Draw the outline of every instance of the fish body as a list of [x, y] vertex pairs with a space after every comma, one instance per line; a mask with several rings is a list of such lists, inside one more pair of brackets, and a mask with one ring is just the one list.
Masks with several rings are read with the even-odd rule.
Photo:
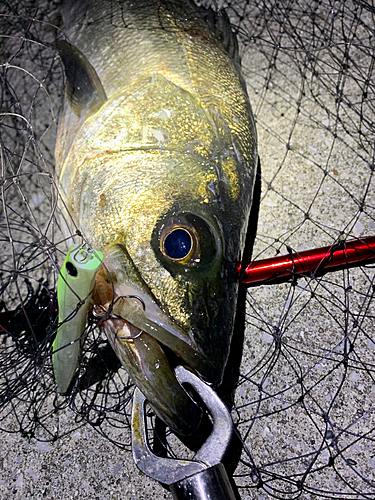
[[232, 337], [238, 286], [237, 270], [244, 249], [257, 160], [256, 129], [240, 70], [191, 1], [91, 1], [66, 3], [63, 22], [69, 39], [58, 46], [67, 76], [67, 99], [60, 123], [56, 147], [56, 176], [63, 200], [74, 222], [91, 246], [104, 254], [103, 264], [97, 276], [94, 301], [114, 313], [101, 324], [119, 358], [157, 413], [172, 429], [181, 434], [190, 434], [198, 424], [201, 413], [178, 384], [171, 368], [171, 352], [208, 382], [217, 385], [221, 382]]

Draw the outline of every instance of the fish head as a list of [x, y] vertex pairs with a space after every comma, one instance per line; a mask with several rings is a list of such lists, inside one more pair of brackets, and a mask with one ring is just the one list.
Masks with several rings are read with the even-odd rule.
[[[113, 314], [121, 317], [153, 337], [197, 372], [208, 382], [214, 384], [220, 383], [227, 356], [233, 328], [233, 311], [235, 307], [236, 288], [235, 269], [228, 270], [223, 261], [222, 235], [217, 226], [213, 225], [209, 219], [192, 211], [184, 212], [174, 209], [157, 217], [150, 209], [150, 217], [142, 216], [142, 231], [137, 231], [138, 220], [134, 220], [134, 235], [106, 248], [104, 263], [97, 280], [107, 284], [105, 301], [108, 309], [108, 292], [115, 303], [112, 307]], [[145, 235], [141, 240], [140, 232]], [[144, 205], [138, 209], [144, 210]], [[113, 289], [113, 296], [109, 288]]]
[[[200, 417], [187, 400], [173, 373], [173, 366], [178, 362], [187, 365], [209, 383], [215, 386], [221, 382], [229, 352], [235, 315], [238, 283], [237, 269], [244, 243], [252, 195], [253, 173], [234, 136], [217, 109], [203, 106], [194, 96], [160, 75], [154, 75], [108, 102], [88, 119], [81, 128], [60, 172], [60, 184], [66, 195], [66, 203], [77, 224], [92, 246], [104, 253], [103, 265], [98, 274], [94, 302], [109, 314], [103, 318], [102, 326], [121, 361], [161, 418], [173, 429], [182, 434], [190, 433]], [[188, 415], [185, 420], [181, 423], [181, 415]]]

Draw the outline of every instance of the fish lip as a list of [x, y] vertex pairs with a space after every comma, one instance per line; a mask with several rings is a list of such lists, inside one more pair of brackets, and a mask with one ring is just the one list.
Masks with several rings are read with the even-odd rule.
[[[130, 336], [125, 339], [128, 341], [133, 341], [141, 337], [142, 333], [149, 333], [145, 330], [141, 330], [128, 321], [127, 319], [107, 313], [100, 323], [100, 327], [105, 330], [106, 328], [110, 328], [114, 333], [116, 329], [115, 323], [122, 323], [129, 325], [130, 329], [140, 330], [134, 336]], [[171, 360], [171, 352], [175, 356], [180, 357], [175, 352], [171, 351], [168, 347], [158, 340], [153, 337], [154, 339], [159, 345], [164, 352], [168, 360], [168, 363], [173, 371], [176, 366], [183, 363], [176, 363]], [[198, 374], [194, 369], [190, 367], [195, 374]], [[182, 362], [187, 362], [181, 358], [180, 358]]]
[[[216, 366], [212, 360], [197, 343], [192, 330], [184, 331], [165, 313], [135, 265], [124, 244], [115, 243], [104, 251], [105, 256], [102, 265], [97, 274], [97, 288], [100, 280], [104, 283], [107, 289], [106, 293], [94, 293], [94, 303], [104, 306], [112, 313], [147, 333], [161, 344], [169, 349], [180, 358], [196, 373], [200, 375], [202, 379], [214, 385], [220, 383], [222, 376], [222, 366]], [[130, 311], [122, 310], [119, 302], [115, 308], [115, 302], [121, 297], [136, 301], [137, 308], [133, 310], [135, 317], [131, 317]]]
[[174, 432], [180, 436], [189, 436], [195, 433], [200, 426], [203, 416], [202, 409], [181, 384], [179, 384], [174, 371], [175, 365], [170, 362], [170, 358], [160, 343], [145, 332], [133, 327], [127, 320], [106, 314], [100, 324], [100, 329], [106, 336], [121, 364], [126, 370], [137, 387], [144, 395], [158, 417]]
[[[109, 326], [111, 321], [124, 321], [142, 332], [135, 337], [140, 336], [143, 331], [152, 337], [157, 341], [166, 354], [172, 369], [176, 366], [177, 362], [171, 362], [171, 355], [167, 352], [170, 351], [176, 356], [196, 374], [200, 376], [208, 382], [212, 382], [212, 373], [216, 371], [211, 362], [195, 344], [190, 337], [185, 334], [172, 323], [161, 309], [151, 297], [145, 297], [139, 291], [129, 287], [120, 286], [121, 291], [116, 286], [114, 287], [115, 295], [114, 300], [99, 306], [100, 310], [94, 308], [94, 315], [101, 318], [101, 326]], [[144, 314], [144, 323], [139, 320], [133, 322], [131, 317], [121, 313], [121, 306], [119, 307], [121, 300], [132, 300], [139, 303], [139, 307]], [[151, 303], [154, 315], [146, 314], [151, 309], [150, 305]]]

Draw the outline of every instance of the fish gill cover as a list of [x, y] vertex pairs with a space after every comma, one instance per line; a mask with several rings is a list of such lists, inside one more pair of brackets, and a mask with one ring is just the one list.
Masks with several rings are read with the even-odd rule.
[[[63, 448], [90, 424], [98, 432], [97, 447], [105, 450], [105, 442], [124, 451], [117, 472], [96, 477], [96, 454], [84, 448], [75, 450], [91, 469], [79, 491], [80, 498], [91, 498], [99, 480], [102, 497], [123, 498], [126, 473], [125, 461], [131, 461], [129, 423], [133, 386], [91, 317], [86, 328], [78, 378], [69, 397], [57, 396], [51, 360], [51, 347], [56, 331], [56, 288], [59, 270], [69, 246], [62, 236], [58, 211], [59, 194], [54, 181], [54, 141], [64, 93], [63, 67], [53, 43], [62, 36], [58, 2], [4, 1], [0, 5], [0, 170], [1, 207], [0, 232], [0, 423], [2, 444], [0, 448], [0, 498], [43, 497], [63, 498], [74, 495], [77, 485], [68, 483], [62, 472], [70, 467]], [[212, 3], [213, 8], [225, 7], [234, 30], [238, 32], [243, 72], [258, 128], [261, 167], [261, 187], [258, 224], [252, 256], [255, 260], [331, 244], [375, 234], [374, 155], [375, 134], [374, 125], [374, 3], [358, 1], [245, 1]], [[375, 492], [375, 399], [374, 272], [370, 265], [319, 276], [308, 276], [247, 289], [246, 333], [232, 416], [244, 448], [233, 476], [243, 499], [374, 498]], [[21, 456], [32, 449], [49, 455], [33, 465]], [[170, 457], [180, 450], [173, 436], [167, 437]], [[51, 456], [61, 456], [64, 469], [57, 471]], [[23, 484], [21, 468], [26, 466], [32, 481]], [[19, 449], [19, 460], [13, 463], [14, 449]], [[141, 491], [131, 493], [136, 498], [146, 498]], [[58, 484], [66, 488], [60, 497]]]

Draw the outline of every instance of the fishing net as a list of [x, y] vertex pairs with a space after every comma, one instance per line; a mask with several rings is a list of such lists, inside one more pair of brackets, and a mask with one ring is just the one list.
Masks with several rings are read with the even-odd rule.
[[[0, 235], [0, 427], [4, 444], [11, 435], [16, 436], [12, 445], [24, 449], [24, 443], [36, 443], [40, 452], [64, 453], [60, 442], [74, 441], [89, 424], [98, 432], [97, 450], [117, 449], [124, 461], [131, 461], [129, 423], [133, 386], [91, 317], [86, 328], [79, 376], [69, 398], [56, 395], [50, 353], [57, 326], [56, 285], [60, 267], [71, 242], [63, 240], [57, 190], [54, 180], [54, 143], [64, 89], [63, 69], [52, 43], [62, 36], [58, 2], [12, 1], [0, 3], [0, 70], [1, 92], [0, 117], [0, 176], [1, 204]], [[258, 225], [252, 259], [261, 259], [370, 236], [375, 233], [374, 156], [374, 4], [360, 1], [243, 1], [215, 3], [213, 8], [225, 7], [234, 29], [238, 32], [243, 71], [257, 123], [261, 164], [261, 189]], [[297, 498], [371, 499], [375, 497], [375, 398], [374, 271], [371, 264], [331, 273], [301, 276], [291, 273], [290, 280], [250, 287], [247, 292], [247, 324], [242, 361], [232, 416], [244, 447], [234, 477], [242, 499]], [[5, 446], [0, 449], [0, 498], [10, 498], [9, 494], [52, 498], [50, 485], [25, 486], [16, 465], [4, 467], [7, 455]], [[75, 452], [93, 463], [96, 453], [83, 447]], [[85, 482], [79, 492], [80, 498], [94, 498]], [[126, 498], [144, 498], [140, 492], [129, 489]], [[67, 486], [73, 499], [78, 485]], [[160, 487], [155, 496], [169, 498]], [[74, 234], [73, 242], [81, 242], [80, 234]]]

